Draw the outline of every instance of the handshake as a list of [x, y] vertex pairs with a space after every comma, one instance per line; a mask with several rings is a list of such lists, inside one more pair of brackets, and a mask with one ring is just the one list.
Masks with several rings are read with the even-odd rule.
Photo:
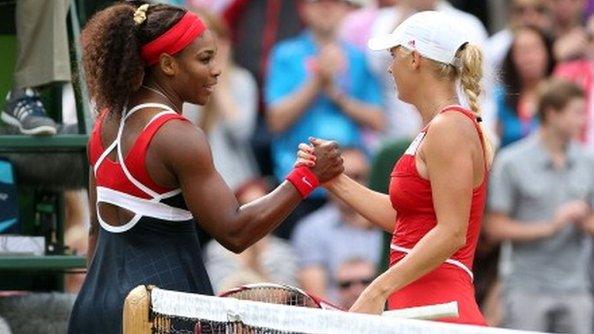
[[334, 141], [329, 141], [311, 137], [309, 139], [310, 144], [300, 143], [297, 155], [297, 159], [295, 163], [295, 168], [306, 167], [312, 172], [320, 183], [324, 183], [331, 180], [341, 174], [344, 170], [343, 161], [338, 144]]

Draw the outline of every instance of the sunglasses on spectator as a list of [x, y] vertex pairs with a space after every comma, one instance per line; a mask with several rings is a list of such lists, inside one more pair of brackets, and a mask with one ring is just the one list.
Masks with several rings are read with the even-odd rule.
[[366, 286], [370, 284], [373, 280], [372, 278], [367, 278], [363, 279], [347, 280], [339, 281], [338, 284], [339, 288], [342, 289], [348, 289], [352, 287], [353, 285], [357, 284]]

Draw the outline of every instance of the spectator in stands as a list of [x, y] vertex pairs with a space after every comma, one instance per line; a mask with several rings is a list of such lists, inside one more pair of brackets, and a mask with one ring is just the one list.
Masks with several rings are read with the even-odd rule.
[[488, 202], [488, 218], [485, 225], [485, 233], [494, 240], [505, 241], [500, 269], [503, 296], [504, 325], [510, 328], [561, 333], [592, 334], [592, 301], [589, 291], [588, 267], [590, 260], [591, 237], [594, 233], [594, 166], [574, 140], [585, 120], [586, 110], [584, 92], [572, 83], [555, 80], [546, 83], [541, 89], [537, 105], [538, 114], [541, 120], [541, 128], [534, 134], [501, 151], [496, 159], [491, 178]]
[[377, 16], [381, 7], [390, 7], [399, 2], [398, 0], [394, 1], [389, 1], [374, 0], [370, 1], [361, 1], [366, 3], [365, 5], [351, 13], [348, 14], [340, 25], [339, 34], [340, 38], [350, 43], [361, 50], [366, 51], [367, 42], [371, 35], [371, 27]]
[[218, 63], [221, 68], [221, 74], [217, 87], [213, 93], [212, 99], [203, 107], [193, 104], [184, 104], [184, 114], [195, 121], [208, 137], [212, 152], [215, 166], [231, 189], [235, 191], [244, 184], [259, 177], [259, 173], [252, 149], [249, 142], [255, 128], [258, 99], [256, 82], [250, 73], [233, 62], [232, 53], [231, 37], [228, 28], [220, 18], [204, 10], [194, 9], [197, 14], [202, 17], [217, 37], [218, 55]]
[[[301, 0], [301, 14], [307, 29], [300, 36], [277, 44], [271, 54], [266, 87], [267, 118], [269, 127], [274, 134], [272, 149], [275, 176], [280, 180], [292, 168], [297, 145], [311, 136], [319, 136], [332, 139], [344, 146], [358, 145], [362, 141], [361, 129], [365, 127], [380, 131], [385, 124], [381, 107], [381, 99], [377, 83], [370, 73], [364, 55], [349, 44], [343, 42], [337, 38], [337, 29], [341, 20], [349, 10], [349, 6], [342, 1], [336, 0]], [[315, 192], [298, 210], [299, 212], [283, 223], [277, 233], [286, 238], [290, 236], [294, 222], [308, 213], [320, 207], [324, 202], [324, 192]]]
[[583, 25], [583, 21], [585, 17], [585, 0], [550, 0], [551, 10], [553, 17], [553, 31], [555, 39], [554, 52], [557, 61], [564, 61], [573, 60], [584, 56], [588, 43], [588, 37]]
[[[260, 282], [268, 282], [288, 284], [297, 287], [297, 254], [290, 244], [285, 240], [272, 235], [268, 235], [238, 255], [228, 250], [215, 240], [211, 241], [205, 248], [205, 264], [215, 293], [220, 293], [234, 287], [241, 285]], [[236, 193], [239, 203], [243, 205], [264, 196], [270, 190], [265, 182], [254, 182], [244, 186], [240, 191]]]
[[204, 8], [216, 15], [222, 15], [226, 9], [227, 9], [237, 0], [186, 0], [186, 6], [190, 7], [199, 8]]
[[546, 0], [510, 0], [508, 8], [508, 26], [491, 36], [485, 44], [485, 54], [493, 69], [497, 71], [500, 69], [504, 59], [513, 41], [515, 31], [524, 26], [532, 26], [544, 31], [551, 31], [552, 25], [551, 12]]
[[[335, 302], [338, 298], [338, 282], [334, 280], [341, 264], [351, 258], [355, 257], [364, 259], [371, 262], [375, 267], [379, 263], [381, 254], [382, 232], [374, 227], [370, 223], [348, 206], [334, 196], [330, 196], [330, 202], [300, 221], [295, 230], [292, 241], [297, 253], [299, 261], [299, 278], [302, 288], [311, 293], [328, 298]], [[360, 150], [352, 149], [344, 149], [343, 157], [346, 174], [361, 183], [366, 184], [369, 168], [368, 163], [364, 154]]]
[[260, 86], [265, 78], [267, 59], [272, 48], [278, 41], [298, 35], [301, 29], [301, 24], [298, 12], [298, 1], [252, 0], [223, 0], [219, 1], [207, 0], [190, 0], [194, 3], [207, 2], [218, 3], [209, 7], [216, 8], [222, 13], [225, 20], [230, 27], [232, 32], [235, 52], [233, 56], [237, 63], [252, 73]]
[[495, 97], [497, 108], [497, 130], [500, 140], [500, 147], [504, 147], [532, 133], [538, 127], [538, 119], [536, 114], [537, 92], [537, 86], [550, 76], [555, 66], [555, 62], [552, 50], [552, 43], [545, 33], [536, 28], [530, 27], [524, 27], [516, 31], [512, 45], [504, 60], [502, 68], [502, 85], [496, 88]]
[[36, 0], [21, 0], [16, 2], [16, 13], [17, 55], [14, 74], [13, 89], [7, 94], [5, 107], [1, 114], [2, 120], [6, 123], [19, 128], [21, 133], [31, 135], [52, 135], [57, 133], [56, 123], [46, 115], [46, 111], [41, 101], [39, 90], [48, 85], [59, 82], [71, 82], [71, 75], [66, 18], [71, 0], [40, 1]]
[[556, 36], [561, 36], [569, 32], [576, 27], [581, 26], [584, 18], [583, 15], [585, 13], [586, 5], [586, 0], [550, 0], [550, 4], [553, 15], [555, 32]]
[[555, 70], [555, 76], [562, 77], [570, 80], [581, 86], [585, 90], [588, 103], [588, 114], [587, 121], [580, 136], [580, 138], [590, 152], [594, 152], [594, 107], [593, 102], [594, 94], [594, 16], [589, 18], [586, 28], [588, 35], [588, 46], [585, 58], [566, 62], [559, 64]]
[[368, 285], [372, 282], [376, 275], [376, 264], [366, 259], [354, 257], [346, 260], [339, 265], [335, 274], [334, 281], [336, 281], [338, 286], [338, 306], [346, 310], [350, 309], [360, 295]]
[[585, 12], [587, 16], [594, 14], [594, 0], [587, 0], [586, 3], [585, 8]]

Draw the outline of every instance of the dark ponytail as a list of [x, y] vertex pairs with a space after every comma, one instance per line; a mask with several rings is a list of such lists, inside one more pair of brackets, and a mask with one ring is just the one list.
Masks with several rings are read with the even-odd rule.
[[90, 96], [98, 111], [106, 110], [113, 112], [120, 113], [125, 106], [129, 96], [138, 90], [145, 72], [145, 66], [140, 55], [140, 46], [156, 38], [181, 19], [186, 10], [168, 5], [151, 5], [146, 13], [147, 19], [142, 23], [137, 25], [133, 18], [137, 7], [137, 2], [121, 3], [109, 7], [95, 14], [87, 24], [83, 31], [82, 37], [83, 49], [83, 63]]

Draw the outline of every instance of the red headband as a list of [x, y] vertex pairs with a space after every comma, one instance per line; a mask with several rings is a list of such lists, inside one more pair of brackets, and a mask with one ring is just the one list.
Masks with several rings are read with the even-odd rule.
[[168, 30], [155, 39], [147, 43], [141, 47], [141, 57], [148, 66], [154, 65], [159, 60], [159, 56], [164, 53], [171, 55], [173, 55], [181, 51], [204, 32], [207, 27], [194, 13], [186, 12], [182, 18]]

